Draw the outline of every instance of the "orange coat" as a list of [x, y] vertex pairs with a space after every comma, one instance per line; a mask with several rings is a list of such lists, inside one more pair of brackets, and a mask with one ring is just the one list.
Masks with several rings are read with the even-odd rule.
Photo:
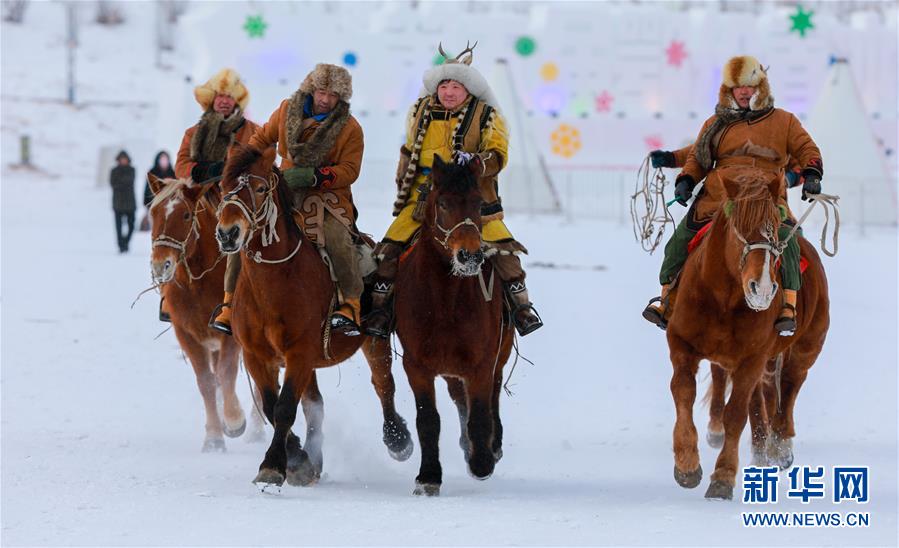
[[[787, 111], [775, 108], [769, 113], [756, 120], [735, 122], [723, 129], [713, 140], [713, 165], [708, 171], [701, 166], [692, 146], [681, 174], [690, 175], [696, 183], [705, 179], [704, 188], [695, 207], [695, 215], [697, 220], [710, 218], [726, 198], [724, 180], [734, 180], [740, 174], [751, 168], [760, 169], [770, 180], [779, 179], [783, 188], [781, 193], [785, 205], [786, 187], [783, 176], [785, 168], [793, 161], [804, 169], [813, 169], [820, 173], [822, 169], [820, 150], [795, 116]], [[705, 122], [699, 137], [714, 120], [714, 116]]]
[[[671, 151], [675, 159], [675, 164], [670, 167], [677, 168], [684, 168], [690, 153], [693, 148], [693, 143], [677, 150]], [[793, 171], [801, 171], [801, 167], [796, 160], [797, 159], [791, 157], [786, 170]]]
[[[357, 179], [360, 172], [364, 148], [362, 127], [351, 114], [346, 123], [338, 135], [334, 145], [327, 154], [323, 165], [314, 167], [329, 167], [334, 179], [327, 181], [319, 188], [304, 189], [303, 206], [304, 211], [310, 198], [316, 203], [319, 197], [330, 211], [340, 218], [345, 211], [347, 216], [340, 220], [354, 222], [352, 193], [350, 187]], [[281, 167], [282, 171], [295, 166], [287, 150], [287, 115], [290, 99], [285, 99], [273, 113], [268, 121], [256, 131], [249, 141], [250, 146], [263, 150], [277, 143], [277, 150], [282, 159]], [[307, 142], [321, 124], [315, 120], [301, 133], [300, 142]]]
[[[197, 124], [186, 130], [176, 158], [175, 169], [176, 178], [185, 179], [190, 178], [192, 169], [198, 163], [191, 159], [190, 155], [191, 141], [197, 130]], [[238, 130], [235, 137], [234, 143], [247, 144], [252, 135], [260, 126], [249, 120], [245, 119], [245, 123]], [[235, 146], [229, 148], [229, 156]]]

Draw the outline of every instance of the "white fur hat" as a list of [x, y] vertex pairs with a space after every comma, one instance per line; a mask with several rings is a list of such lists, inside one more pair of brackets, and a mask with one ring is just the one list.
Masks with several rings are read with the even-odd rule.
[[432, 95], [436, 93], [439, 83], [446, 80], [453, 80], [462, 84], [468, 91], [472, 95], [496, 109], [499, 110], [499, 105], [488, 83], [481, 73], [474, 68], [470, 66], [473, 56], [472, 51], [477, 44], [468, 47], [455, 58], [450, 58], [442, 49], [442, 43], [439, 48], [439, 52], [446, 60], [443, 64], [435, 66], [426, 71], [423, 77], [423, 83], [426, 94]]

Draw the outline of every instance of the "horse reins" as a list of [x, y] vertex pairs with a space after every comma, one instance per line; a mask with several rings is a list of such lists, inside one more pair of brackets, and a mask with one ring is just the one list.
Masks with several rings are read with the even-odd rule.
[[[269, 260], [262, 258], [261, 251], [251, 251], [248, 246], [258, 229], [260, 233], [260, 239], [263, 247], [267, 247], [273, 243], [281, 241], [275, 228], [279, 211], [274, 199], [274, 193], [277, 183], [274, 172], [268, 179], [254, 174], [244, 173], [238, 177], [238, 183], [235, 189], [224, 195], [218, 210], [219, 215], [226, 206], [232, 205], [238, 208], [241, 213], [250, 225], [249, 234], [245, 240], [244, 247], [247, 257], [257, 263], [278, 264], [286, 262], [293, 258], [299, 250], [302, 244], [302, 238], [299, 238], [296, 248], [286, 257], [276, 260]], [[250, 179], [258, 179], [268, 185], [260, 208], [257, 205], [255, 192], [249, 188]], [[252, 208], [240, 198], [239, 193], [245, 189], [249, 189], [251, 198]]]
[[481, 236], [481, 230], [475, 222], [471, 218], [467, 217], [464, 220], [457, 223], [449, 229], [444, 228], [440, 223], [437, 213], [437, 206], [435, 203], [435, 213], [434, 220], [435, 228], [444, 234], [443, 240], [434, 235], [434, 239], [446, 249], [449, 250], [448, 241], [454, 231], [464, 226], [471, 226], [477, 231], [480, 240]]
[[183, 240], [179, 240], [164, 233], [159, 234], [152, 242], [151, 248], [162, 247], [167, 247], [175, 249], [179, 252], [178, 258], [176, 262], [182, 264], [186, 271], [191, 281], [197, 281], [216, 268], [220, 262], [223, 256], [221, 253], [210, 268], [195, 276], [192, 272], [187, 259], [186, 251], [187, 243], [194, 234], [198, 240], [200, 239], [198, 213], [200, 202], [198, 201], [192, 213], [191, 224], [187, 235]]

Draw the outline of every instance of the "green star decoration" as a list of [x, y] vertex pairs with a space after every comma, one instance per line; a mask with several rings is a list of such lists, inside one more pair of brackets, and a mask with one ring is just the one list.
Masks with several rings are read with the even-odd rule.
[[247, 33], [250, 38], [263, 37], [266, 27], [268, 26], [261, 15], [255, 16], [248, 16], [244, 25], [243, 28]]
[[803, 39], [805, 36], [807, 31], [814, 28], [814, 24], [810, 21], [815, 11], [804, 11], [802, 6], [797, 6], [797, 11], [795, 15], [791, 15], [792, 25], [790, 32], [797, 31]]

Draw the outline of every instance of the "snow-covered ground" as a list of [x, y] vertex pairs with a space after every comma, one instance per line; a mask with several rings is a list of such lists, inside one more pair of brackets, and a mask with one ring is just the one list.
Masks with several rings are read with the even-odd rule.
[[[279, 496], [262, 494], [250, 483], [266, 446], [229, 439], [227, 454], [200, 454], [204, 417], [193, 374], [182, 358], [171, 331], [154, 340], [164, 326], [156, 320], [156, 296], [150, 293], [129, 309], [138, 292], [148, 286], [148, 234], [138, 233], [128, 256], [116, 254], [107, 190], [96, 190], [90, 180], [57, 180], [6, 173], [2, 185], [2, 531], [3, 544], [587, 544], [892, 544], [896, 542], [897, 423], [896, 392], [896, 231], [869, 230], [864, 238], [852, 227], [844, 228], [840, 256], [826, 262], [831, 285], [833, 322], [825, 349], [804, 387], [797, 407], [796, 463], [813, 465], [860, 464], [871, 466], [870, 529], [748, 530], [739, 521], [744, 504], [706, 502], [702, 490], [684, 491], [673, 482], [671, 440], [674, 412], [668, 387], [670, 370], [663, 335], [638, 315], [652, 293], [659, 256], [646, 256], [634, 242], [627, 226], [597, 222], [567, 224], [555, 218], [511, 218], [508, 223], [533, 252], [528, 262], [552, 262], [584, 269], [529, 268], [532, 292], [548, 326], [520, 342], [522, 352], [536, 364], [519, 363], [513, 380], [515, 396], [502, 399], [506, 454], [490, 481], [477, 482], [468, 477], [457, 443], [458, 425], [450, 399], [441, 392], [443, 496], [425, 500], [411, 495], [419, 454], [404, 463], [392, 462], [380, 442], [380, 411], [361, 356], [319, 375], [325, 399], [325, 477], [314, 489], [285, 488]], [[400, 365], [395, 364], [400, 412], [414, 425], [413, 401]], [[388, 222], [389, 195], [380, 214], [366, 212], [364, 229], [379, 234]], [[831, 503], [781, 503], [774, 510], [833, 511]], [[712, 470], [716, 452], [701, 446], [704, 469]], [[697, 423], [704, 432], [706, 410], [697, 404]], [[240, 390], [245, 407], [252, 405], [244, 382]], [[748, 445], [744, 436], [742, 460], [748, 462]]]
[[[183, 359], [173, 334], [156, 320], [158, 300], [153, 292], [130, 304], [149, 284], [149, 235], [137, 232], [129, 255], [116, 253], [108, 186], [97, 186], [99, 147], [127, 144], [141, 173], [161, 142], [153, 138], [168, 110], [160, 90], [168, 83], [152, 66], [152, 3], [127, 3], [131, 20], [119, 30], [85, 25], [79, 43], [79, 107], [64, 105], [63, 9], [59, 3], [31, 3], [34, 24], [22, 28], [3, 24], [0, 252], [0, 540], [3, 545], [283, 545], [312, 544], [443, 545], [463, 544], [896, 545], [897, 529], [897, 228], [843, 226], [840, 255], [825, 260], [832, 300], [832, 325], [826, 346], [801, 393], [797, 409], [796, 463], [818, 466], [870, 465], [870, 503], [860, 506], [783, 501], [766, 509], [781, 511], [870, 511], [869, 529], [746, 529], [739, 514], [754, 509], [740, 502], [712, 503], [702, 499], [708, 478], [694, 491], [681, 490], [672, 479], [671, 433], [675, 414], [668, 386], [671, 370], [663, 334], [640, 318], [640, 310], [654, 293], [660, 256], [643, 254], [625, 223], [511, 215], [507, 224], [532, 253], [526, 260], [532, 296], [548, 325], [520, 342], [521, 352], [536, 365], [520, 361], [511, 382], [514, 397], [503, 397], [504, 456], [491, 480], [479, 483], [468, 476], [458, 444], [458, 420], [450, 400], [441, 389], [443, 488], [439, 499], [420, 499], [411, 494], [419, 463], [418, 449], [407, 463], [392, 461], [381, 443], [381, 414], [362, 356], [318, 374], [325, 401], [325, 476], [313, 489], [284, 488], [280, 495], [261, 494], [251, 483], [267, 445], [229, 439], [227, 454], [201, 454], [204, 414], [192, 369]], [[380, 237], [390, 219], [392, 161], [367, 157], [355, 191], [364, 230]], [[398, 409], [413, 427], [414, 403], [401, 366], [395, 363]], [[31, 134], [38, 173], [13, 168], [20, 134]], [[717, 451], [700, 446], [706, 476], [712, 472]], [[365, 125], [368, 141], [386, 140], [394, 134]], [[697, 402], [695, 418], [702, 438], [708, 411]], [[252, 404], [243, 376], [239, 392], [247, 412]], [[749, 461], [748, 436], [744, 436], [740, 462]], [[176, 51], [165, 62], [186, 64]], [[702, 391], [707, 386], [707, 366], [701, 367]]]

